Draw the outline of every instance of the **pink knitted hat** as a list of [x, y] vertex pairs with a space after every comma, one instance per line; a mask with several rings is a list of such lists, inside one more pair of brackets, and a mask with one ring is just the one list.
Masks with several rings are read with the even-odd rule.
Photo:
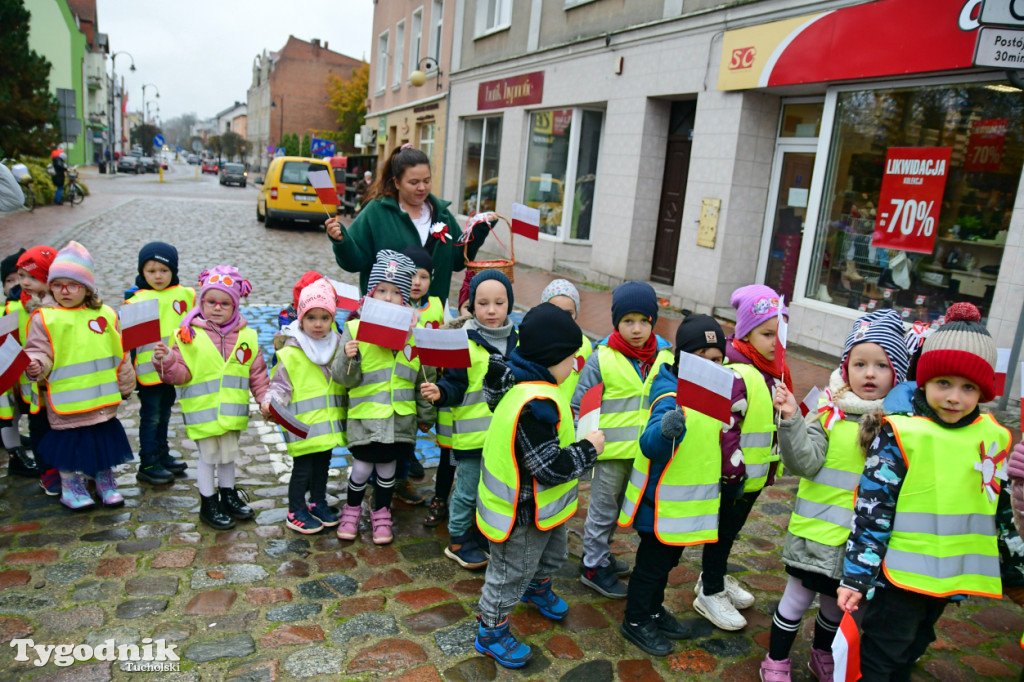
[[228, 265], [219, 265], [209, 270], [205, 270], [198, 276], [201, 287], [197, 301], [197, 305], [202, 299], [204, 294], [208, 291], [215, 289], [225, 292], [230, 296], [237, 310], [240, 298], [248, 295], [252, 289], [250, 282], [244, 279], [235, 267]]
[[337, 295], [332, 285], [326, 279], [321, 278], [304, 287], [299, 296], [297, 311], [297, 316], [300, 321], [309, 310], [317, 308], [327, 310], [333, 318], [336, 313]]
[[[754, 328], [778, 315], [780, 300], [779, 294], [769, 287], [761, 284], [752, 284], [740, 288], [734, 291], [731, 297], [731, 303], [737, 312], [737, 317], [735, 331], [735, 339], [741, 339], [751, 332]], [[783, 315], [788, 316], [788, 312], [783, 305]]]

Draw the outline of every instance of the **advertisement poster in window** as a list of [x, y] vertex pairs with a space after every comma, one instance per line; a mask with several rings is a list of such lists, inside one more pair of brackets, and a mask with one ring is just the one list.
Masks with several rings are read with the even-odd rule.
[[952, 151], [952, 147], [890, 147], [887, 152], [877, 215], [871, 242], [873, 247], [929, 254], [933, 253], [937, 232], [936, 228], [942, 204]]
[[985, 171], [998, 172], [1001, 165], [1008, 124], [1008, 118], [975, 121], [971, 123], [967, 152], [964, 167], [965, 172], [981, 172]]

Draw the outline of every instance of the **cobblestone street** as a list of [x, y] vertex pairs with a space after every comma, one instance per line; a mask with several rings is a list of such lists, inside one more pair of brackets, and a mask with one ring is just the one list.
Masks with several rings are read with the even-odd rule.
[[[464, 570], [443, 555], [448, 530], [423, 526], [424, 509], [395, 500], [395, 543], [374, 547], [367, 517], [356, 542], [339, 541], [332, 530], [306, 537], [284, 528], [291, 463], [277, 426], [265, 424], [252, 403], [249, 430], [242, 435], [237, 485], [248, 490], [258, 517], [218, 533], [198, 521], [199, 493], [195, 486], [196, 443], [186, 438], [177, 405], [171, 423], [172, 453], [189, 461], [187, 477], [157, 488], [135, 482], [136, 461], [120, 467], [118, 481], [127, 502], [123, 508], [74, 514], [43, 493], [35, 480], [8, 477], [0, 465], [0, 678], [7, 680], [158, 680], [394, 679], [407, 681], [564, 680], [571, 682], [686, 680], [754, 681], [767, 645], [772, 616], [786, 582], [780, 554], [798, 481], [790, 476], [763, 492], [732, 554], [731, 572], [757, 596], [745, 630], [733, 634], [718, 630], [692, 610], [693, 587], [700, 570], [699, 549], [688, 548], [671, 576], [665, 604], [692, 632], [668, 658], [650, 657], [626, 641], [618, 631], [626, 602], [602, 598], [577, 581], [589, 484], [581, 484], [580, 509], [569, 523], [569, 557], [555, 581], [555, 589], [571, 606], [568, 616], [556, 624], [522, 603], [510, 618], [513, 632], [535, 648], [534, 659], [520, 671], [508, 671], [474, 652], [475, 608], [484, 574]], [[222, 188], [212, 176], [195, 179], [192, 167], [176, 166], [162, 185], [152, 177], [81, 175], [93, 194], [79, 207], [41, 207], [35, 213], [0, 216], [1, 255], [43, 242], [59, 248], [72, 238], [86, 245], [95, 260], [97, 285], [104, 300], [116, 308], [135, 277], [138, 247], [155, 239], [179, 248], [182, 283], [192, 286], [201, 270], [222, 263], [234, 264], [254, 285], [244, 313], [258, 329], [265, 352], [276, 323], [276, 311], [291, 300], [293, 284], [304, 271], [314, 269], [355, 284], [358, 277], [338, 269], [323, 229], [267, 229], [255, 219], [256, 188]], [[949, 606], [937, 627], [938, 640], [918, 664], [914, 680], [1017, 680], [1024, 662], [1024, 614], [1013, 602], [973, 598], [961, 607]], [[125, 663], [94, 661], [63, 667], [16, 661], [9, 641], [27, 636], [42, 644], [146, 643], [145, 637], [174, 644], [181, 659], [178, 672], [128, 672]], [[810, 612], [793, 651], [793, 680], [814, 680], [807, 669], [814, 610]], [[137, 449], [139, 401], [135, 396], [121, 405], [119, 417]], [[334, 506], [348, 479], [342, 455], [331, 471], [328, 502]], [[430, 491], [437, 448], [424, 438], [420, 452], [428, 468], [420, 490]], [[617, 533], [612, 551], [632, 564], [636, 534]], [[804, 361], [806, 384], [823, 384], [829, 370]], [[538, 299], [518, 296], [517, 303], [532, 306]]]

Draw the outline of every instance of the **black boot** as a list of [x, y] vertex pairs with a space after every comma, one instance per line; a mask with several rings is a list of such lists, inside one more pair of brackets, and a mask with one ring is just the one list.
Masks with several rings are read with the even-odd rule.
[[41, 474], [35, 461], [20, 447], [16, 447], [8, 449], [9, 458], [8, 471], [9, 475], [24, 477], [37, 477]]
[[[254, 514], [253, 510], [244, 503], [249, 501], [249, 494], [244, 489], [219, 487], [220, 495], [220, 508], [222, 512], [229, 515], [235, 519], [243, 520], [252, 518]], [[241, 499], [240, 495], [245, 498], [245, 502]]]
[[215, 494], [208, 497], [201, 495], [200, 519], [208, 525], [217, 530], [225, 530], [233, 528], [235, 524], [234, 520], [228, 515], [222, 511], [218, 499], [218, 495]]
[[142, 455], [140, 452], [140, 462], [136, 478], [141, 481], [154, 485], [162, 485], [170, 483], [174, 480], [174, 474], [167, 470], [160, 462], [159, 455]]
[[175, 459], [173, 455], [166, 451], [160, 453], [159, 461], [163, 468], [174, 474], [179, 475], [183, 474], [187, 468], [187, 464], [183, 461]]

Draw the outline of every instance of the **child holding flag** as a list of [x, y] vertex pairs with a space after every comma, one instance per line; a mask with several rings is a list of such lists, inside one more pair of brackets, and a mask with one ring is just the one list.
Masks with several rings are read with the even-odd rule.
[[832, 374], [819, 409], [803, 419], [793, 394], [784, 384], [776, 387], [774, 404], [783, 417], [778, 432], [780, 456], [787, 470], [801, 477], [795, 506], [789, 525], [782, 556], [789, 577], [786, 589], [773, 617], [768, 653], [761, 664], [761, 678], [766, 682], [789, 682], [791, 669], [790, 653], [803, 617], [816, 595], [820, 599], [809, 663], [811, 671], [819, 679], [829, 679], [834, 668], [831, 646], [843, 615], [836, 602], [845, 550], [854, 513], [855, 491], [864, 467], [864, 455], [857, 441], [858, 423], [862, 416], [881, 410], [885, 397], [895, 385], [905, 380], [910, 355], [903, 339], [904, 328], [900, 315], [891, 309], [873, 311], [853, 322], [840, 365]]
[[[4, 423], [0, 427], [0, 439], [9, 456], [8, 471], [9, 475], [28, 477], [35, 477], [41, 474], [35, 461], [26, 453], [18, 427], [21, 413], [19, 388], [16, 382], [14, 387], [0, 395], [0, 418]], [[19, 248], [19, 251], [4, 258], [0, 263], [0, 277], [3, 281], [5, 298], [3, 315], [12, 314], [16, 316], [19, 332], [23, 323], [27, 325], [28, 316], [20, 300], [21, 294], [17, 264], [18, 259], [27, 250]], [[20, 342], [24, 338], [15, 332], [15, 336]]]
[[580, 581], [606, 597], [614, 599], [626, 599], [628, 589], [618, 578], [629, 573], [629, 565], [610, 556], [610, 545], [624, 494], [639, 448], [639, 437], [647, 421], [650, 388], [662, 365], [670, 363], [673, 357], [670, 343], [654, 334], [653, 328], [658, 316], [658, 301], [654, 289], [646, 282], [633, 281], [620, 284], [613, 292], [611, 312], [614, 330], [597, 348], [584, 365], [572, 402], [573, 411], [578, 413], [584, 395], [593, 387], [603, 384], [599, 423], [607, 438], [607, 444], [594, 469], [589, 508], [584, 526], [583, 553]]
[[46, 412], [50, 429], [41, 439], [37, 451], [44, 460], [60, 472], [62, 503], [73, 510], [82, 510], [96, 506], [86, 488], [86, 476], [94, 478], [104, 506], [115, 507], [125, 504], [117, 488], [113, 468], [132, 459], [131, 445], [116, 415], [118, 405], [130, 395], [135, 386], [135, 374], [123, 351], [115, 312], [100, 301], [95, 287], [92, 257], [81, 244], [72, 241], [58, 252], [48, 270], [48, 284], [56, 305], [35, 309], [24, 349], [31, 361], [24, 373], [33, 382], [46, 381]]
[[[235, 488], [235, 463], [239, 455], [239, 434], [248, 427], [249, 392], [261, 404], [269, 384], [265, 362], [259, 347], [257, 333], [239, 312], [239, 301], [252, 291], [252, 286], [232, 265], [219, 265], [200, 274], [199, 303], [186, 314], [175, 334], [173, 347], [158, 342], [152, 356], [162, 380], [177, 387], [187, 435], [197, 443], [199, 454], [197, 482], [201, 497], [200, 520], [218, 531], [234, 528], [235, 521], [252, 518], [253, 512], [239, 496], [245, 492]], [[217, 487], [213, 484], [216, 467]]]
[[[692, 354], [721, 365], [725, 352], [725, 333], [711, 316], [694, 314], [686, 317], [677, 328], [673, 365], [663, 364], [651, 385], [648, 398], [651, 405], [650, 416], [640, 440], [640, 451], [636, 456], [619, 517], [619, 526], [633, 525], [640, 537], [635, 566], [629, 582], [626, 609], [620, 631], [627, 639], [649, 654], [663, 656], [673, 652], [672, 640], [691, 636], [664, 607], [664, 595], [669, 573], [679, 562], [685, 546], [716, 542], [718, 535], [719, 480], [721, 475], [720, 441], [722, 421], [694, 409], [677, 407], [681, 355]], [[669, 490], [686, 491], [684, 495], [667, 494]]]
[[[297, 320], [285, 326], [278, 335], [283, 338], [283, 344], [277, 351], [279, 362], [274, 368], [269, 388], [260, 407], [265, 419], [272, 419], [271, 400], [276, 401], [292, 417], [309, 427], [305, 439], [284, 428], [283, 433], [288, 452], [293, 457], [293, 467], [289, 484], [289, 509], [286, 521], [286, 527], [303, 534], [311, 534], [339, 524], [339, 518], [326, 503], [326, 486], [333, 447], [345, 445], [345, 388], [331, 377], [330, 364], [336, 354], [341, 337], [333, 328], [336, 305], [336, 293], [326, 279], [320, 278], [302, 289], [297, 304]], [[305, 500], [309, 491], [309, 505]]]
[[[187, 467], [185, 463], [176, 459], [170, 454], [167, 435], [171, 409], [175, 401], [174, 387], [161, 381], [152, 361], [156, 343], [140, 346], [134, 353], [134, 364], [138, 380], [138, 391], [140, 403], [139, 421], [140, 462], [136, 479], [155, 485], [170, 483], [176, 474], [181, 476]], [[126, 303], [130, 304], [155, 299], [159, 302], [160, 333], [163, 343], [170, 344], [173, 333], [195, 302], [195, 290], [181, 285], [178, 278], [178, 252], [174, 246], [161, 242], [151, 242], [141, 248], [138, 257], [138, 274], [135, 281], [137, 289]]]
[[[350, 318], [345, 325], [340, 342], [342, 352], [337, 352], [331, 366], [332, 377], [348, 389], [347, 440], [353, 460], [348, 483], [346, 504], [342, 509], [337, 535], [341, 540], [353, 540], [357, 536], [367, 482], [374, 472], [374, 501], [370, 516], [374, 543], [383, 545], [393, 542], [391, 505], [398, 459], [409, 457], [414, 449], [418, 428], [428, 427], [434, 422], [434, 410], [428, 402], [416, 397], [416, 387], [437, 376], [433, 369], [422, 367], [409, 342], [402, 351], [358, 340], [360, 327], [368, 321]], [[414, 263], [406, 256], [392, 250], [380, 250], [368, 276], [368, 295], [357, 311], [362, 317], [367, 298], [404, 307], [409, 305]], [[411, 330], [408, 325], [403, 331], [407, 338]]]

